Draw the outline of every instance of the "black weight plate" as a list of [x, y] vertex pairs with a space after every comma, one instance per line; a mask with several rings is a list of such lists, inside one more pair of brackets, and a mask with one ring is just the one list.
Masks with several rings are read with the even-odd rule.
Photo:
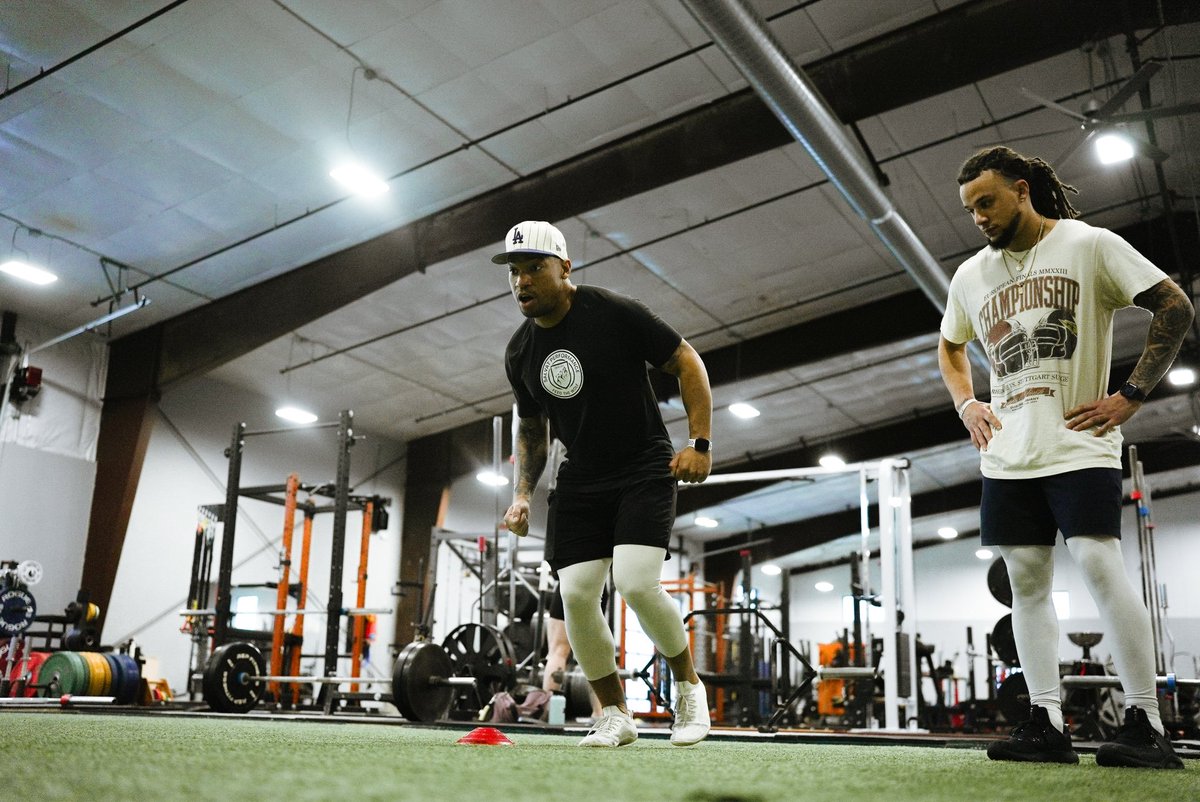
[[514, 651], [514, 656], [518, 663], [524, 662], [534, 650], [534, 629], [533, 624], [518, 620], [509, 624], [504, 628], [503, 632], [513, 647]]
[[590, 684], [581, 670], [576, 669], [565, 673], [562, 688], [566, 703], [565, 714], [567, 718], [572, 719], [590, 716], [592, 712], [592, 706], [590, 690]]
[[996, 623], [991, 636], [991, 645], [997, 656], [1001, 661], [1010, 666], [1020, 666], [1019, 658], [1012, 628], [1012, 614], [1006, 614]]
[[393, 674], [393, 700], [402, 715], [410, 721], [427, 722], [445, 718], [454, 694], [454, 688], [447, 684], [436, 685], [430, 683], [431, 677], [447, 678], [451, 675], [452, 667], [450, 660], [442, 648], [432, 642], [414, 642], [405, 646], [397, 658]]
[[1002, 604], [1011, 608], [1013, 603], [1013, 596], [1006, 565], [1003, 558], [997, 558], [989, 568], [987, 576], [988, 587], [994, 598]]
[[1026, 679], [1020, 672], [1009, 675], [999, 687], [996, 698], [998, 708], [1010, 725], [1015, 725], [1030, 718], [1031, 712], [1029, 693]]
[[473, 718], [499, 691], [512, 691], [516, 684], [516, 676], [514, 651], [506, 636], [500, 630], [487, 625], [470, 623], [462, 625], [451, 631], [441, 645], [452, 664], [452, 676], [473, 678], [474, 685], [455, 687], [450, 716], [454, 719]]
[[32, 595], [23, 588], [6, 588], [0, 594], [0, 637], [8, 637], [22, 633], [31, 625], [36, 614], [36, 603]]
[[225, 645], [214, 651], [205, 669], [202, 685], [205, 701], [214, 712], [245, 713], [257, 705], [265, 689], [262, 682], [251, 678], [264, 675], [264, 663], [260, 651], [250, 643], [234, 642]]

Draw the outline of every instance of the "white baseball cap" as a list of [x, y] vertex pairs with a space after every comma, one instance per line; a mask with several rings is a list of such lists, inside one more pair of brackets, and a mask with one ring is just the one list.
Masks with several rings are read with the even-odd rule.
[[514, 226], [509, 230], [505, 239], [505, 250], [493, 256], [491, 262], [498, 264], [505, 264], [515, 255], [531, 255], [536, 254], [554, 256], [564, 260], [569, 259], [563, 234], [553, 225], [544, 221], [524, 221]]

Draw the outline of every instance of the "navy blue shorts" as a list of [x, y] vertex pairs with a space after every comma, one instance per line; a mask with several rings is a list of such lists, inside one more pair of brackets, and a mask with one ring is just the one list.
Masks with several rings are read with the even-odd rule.
[[612, 557], [614, 545], [643, 545], [667, 549], [675, 517], [677, 488], [675, 479], [670, 477], [637, 482], [624, 487], [595, 490], [560, 485], [550, 496], [545, 553], [545, 559], [555, 571], [574, 564]]
[[1090, 468], [1031, 479], [984, 479], [981, 506], [981, 543], [988, 546], [1055, 545], [1059, 530], [1066, 539], [1078, 535], [1109, 535], [1120, 538], [1122, 502], [1122, 475], [1120, 469]]

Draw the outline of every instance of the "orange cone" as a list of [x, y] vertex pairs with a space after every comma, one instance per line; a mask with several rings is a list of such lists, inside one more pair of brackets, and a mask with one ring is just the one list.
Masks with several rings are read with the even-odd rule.
[[514, 742], [498, 730], [491, 727], [478, 727], [458, 740], [456, 744], [470, 745], [512, 746]]

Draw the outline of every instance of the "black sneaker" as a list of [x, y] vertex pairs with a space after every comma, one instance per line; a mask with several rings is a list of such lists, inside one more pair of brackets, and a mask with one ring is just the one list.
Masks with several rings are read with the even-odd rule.
[[1184, 763], [1175, 752], [1167, 737], [1159, 733], [1151, 726], [1144, 710], [1134, 706], [1125, 710], [1125, 722], [1112, 740], [1100, 746], [1096, 754], [1096, 763], [1101, 766], [1116, 767], [1135, 767], [1169, 769], [1184, 769]]
[[1079, 762], [1078, 754], [1072, 749], [1070, 736], [1066, 732], [1057, 730], [1051, 723], [1046, 710], [1039, 706], [1032, 706], [1030, 719], [1016, 726], [1008, 739], [990, 744], [987, 750], [988, 757], [993, 760], [1075, 764]]

